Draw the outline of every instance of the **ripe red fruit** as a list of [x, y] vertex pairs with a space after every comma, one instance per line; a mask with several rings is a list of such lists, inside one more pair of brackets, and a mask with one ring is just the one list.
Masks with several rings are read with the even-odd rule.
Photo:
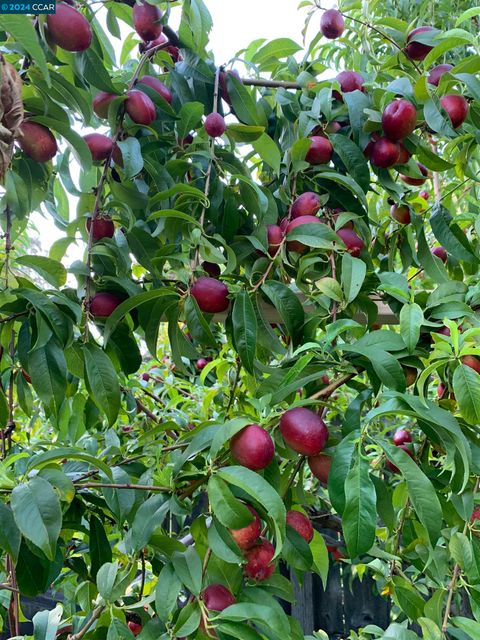
[[437, 388], [437, 395], [438, 399], [442, 399], [443, 398], [445, 394], [447, 389], [446, 385], [442, 382], [440, 382]]
[[57, 45], [64, 50], [72, 52], [79, 52], [84, 51], [89, 48], [92, 40], [92, 30], [89, 22], [85, 16], [76, 9], [63, 2], [56, 4], [56, 13], [47, 15], [46, 21], [49, 33], [49, 38]]
[[411, 220], [410, 211], [409, 207], [406, 205], [392, 205], [390, 212], [391, 217], [402, 224], [409, 224]]
[[149, 381], [151, 377], [149, 373], [147, 372], [145, 372], [141, 374], [141, 379], [146, 382], [148, 382]]
[[112, 151], [112, 141], [107, 135], [96, 133], [84, 135], [84, 140], [89, 148], [93, 161], [102, 161], [108, 158]]
[[128, 627], [133, 634], [134, 636], [138, 636], [141, 633], [142, 629], [142, 625], [136, 622], [132, 621], [128, 621], [127, 624]]
[[230, 443], [230, 447], [231, 453], [235, 460], [243, 466], [255, 471], [261, 470], [270, 464], [275, 454], [275, 449], [273, 441], [269, 433], [258, 424], [252, 424], [245, 427], [231, 438]]
[[261, 522], [257, 512], [250, 505], [246, 505], [254, 517], [254, 520], [246, 526], [240, 529], [235, 530], [231, 529], [229, 530], [236, 543], [241, 550], [246, 550], [252, 547], [256, 542], [260, 536], [261, 532]]
[[244, 571], [246, 576], [256, 581], [263, 581], [269, 578], [275, 571], [275, 565], [272, 561], [275, 551], [274, 547], [267, 539], [262, 539], [259, 543], [250, 549], [245, 553], [246, 563], [244, 566]]
[[313, 192], [305, 192], [296, 198], [291, 207], [290, 211], [290, 215], [293, 219], [302, 216], [308, 215], [312, 216], [320, 210], [321, 202], [319, 195]]
[[[98, 241], [104, 238], [112, 238], [114, 234], [115, 228], [113, 221], [108, 217], [97, 217], [93, 222], [92, 238], [94, 242]], [[88, 217], [86, 221], [86, 228], [89, 234], [92, 226], [92, 218]]]
[[313, 538], [314, 534], [314, 530], [310, 520], [307, 516], [300, 512], [295, 510], [289, 510], [286, 515], [286, 524], [288, 525], [297, 531], [297, 533], [305, 539], [307, 543], [310, 543]]
[[200, 371], [204, 369], [207, 365], [209, 361], [208, 359], [204, 358], [200, 358], [196, 361], [195, 365], [196, 369]]
[[411, 433], [405, 429], [398, 429], [393, 436], [392, 441], [395, 446], [400, 446], [404, 444], [411, 443], [413, 440]]
[[168, 39], [162, 32], [158, 37], [148, 42], [143, 42], [139, 44], [139, 52], [142, 54], [158, 46], [165, 45], [168, 43]]
[[313, 165], [326, 164], [330, 161], [333, 154], [333, 148], [330, 142], [327, 138], [320, 136], [310, 136], [311, 145], [306, 155], [305, 160]]
[[218, 584], [212, 584], [207, 587], [201, 592], [200, 596], [204, 603], [208, 611], [222, 611], [226, 608], [236, 603], [236, 600], [232, 593], [224, 585]]
[[451, 335], [451, 332], [449, 328], [450, 327], [444, 326], [439, 329], [438, 329], [437, 333], [441, 334], [448, 337]]
[[474, 521], [480, 520], [480, 506], [476, 506], [473, 511], [470, 520], [471, 524], [473, 524], [476, 522]]
[[295, 451], [303, 455], [312, 456], [319, 454], [323, 450], [328, 438], [328, 430], [323, 420], [316, 413], [306, 408], [298, 407], [286, 411], [282, 416], [280, 420], [280, 431], [286, 444]]
[[136, 124], [149, 125], [156, 119], [156, 111], [155, 106], [150, 97], [141, 91], [133, 89], [127, 92], [127, 98], [125, 101], [125, 109], [130, 117]]
[[416, 109], [412, 103], [405, 99], [396, 99], [387, 105], [382, 114], [382, 127], [385, 134], [389, 139], [396, 142], [410, 135], [416, 127]]
[[[286, 235], [291, 232], [295, 228], [305, 224], [316, 224], [321, 222], [317, 217], [313, 216], [305, 215], [306, 216], [301, 216], [289, 222], [286, 228]], [[298, 253], [302, 253], [307, 250], [307, 246], [297, 240], [287, 241], [287, 247], [289, 251], [294, 251]]]
[[327, 133], [336, 133], [341, 129], [343, 125], [340, 122], [336, 121], [332, 121], [326, 126], [325, 131]]
[[457, 128], [462, 125], [468, 116], [469, 108], [469, 104], [463, 95], [455, 94], [444, 95], [440, 100], [441, 106], [447, 113], [451, 121], [453, 128]]
[[436, 30], [430, 26], [421, 26], [412, 30], [407, 36], [407, 44], [405, 48], [405, 53], [411, 60], [420, 61], [425, 59], [429, 52], [433, 49], [433, 45], [428, 45], [414, 40], [415, 37], [422, 33]]
[[418, 194], [420, 195], [418, 196], [427, 201], [428, 200], [430, 195], [428, 191], [424, 190], [423, 190]]
[[[348, 93], [357, 90], [363, 91], [364, 79], [362, 75], [354, 71], [342, 71], [335, 77], [340, 86], [342, 93]], [[337, 95], [339, 95], [337, 91]]]
[[480, 374], [480, 359], [479, 359], [474, 356], [470, 355], [466, 355], [461, 358], [461, 360], [462, 364], [471, 368]]
[[201, 265], [204, 271], [212, 278], [218, 278], [221, 272], [220, 266], [218, 264], [206, 261], [204, 261]]
[[447, 261], [448, 255], [446, 251], [443, 247], [439, 246], [438, 246], [431, 248], [431, 254], [435, 256], [441, 260], [444, 264]]
[[348, 252], [354, 257], [358, 257], [361, 253], [364, 247], [364, 243], [362, 239], [352, 230], [347, 228], [342, 228], [336, 232], [346, 246]]
[[329, 379], [328, 375], [323, 375], [321, 378], [321, 382], [326, 385], [328, 385], [330, 383], [330, 379]]
[[408, 366], [404, 366], [403, 369], [405, 377], [406, 385], [406, 387], [409, 387], [415, 383], [417, 376], [418, 373], [416, 368]]
[[110, 104], [117, 96], [114, 94], [103, 91], [101, 91], [94, 97], [93, 102], [93, 109], [96, 115], [101, 118], [108, 118], [108, 109]]
[[428, 176], [428, 170], [425, 166], [420, 163], [416, 163], [419, 170], [424, 177], [420, 178], [411, 177], [403, 175], [400, 175], [401, 180], [409, 185], [416, 186], [420, 186], [424, 184]]
[[226, 129], [226, 124], [224, 118], [218, 113], [210, 113], [206, 118], [204, 123], [204, 127], [205, 131], [209, 136], [214, 138], [221, 137], [224, 133]]
[[113, 312], [122, 302], [122, 301], [116, 294], [108, 292], [99, 292], [90, 301], [89, 309], [92, 316], [95, 317], [109, 317]]
[[[387, 469], [393, 473], [398, 473], [400, 472], [399, 468], [395, 465], [389, 460], [387, 458], [385, 466]], [[403, 444], [398, 446], [398, 448], [403, 450], [406, 453], [413, 459], [414, 459], [414, 455], [413, 453], [409, 448], [407, 444]]]
[[392, 141], [385, 137], [382, 137], [373, 143], [370, 154], [370, 160], [373, 165], [382, 168], [388, 168], [398, 163], [400, 155], [400, 149], [398, 143]]
[[149, 42], [159, 37], [162, 31], [163, 27], [160, 21], [162, 17], [162, 11], [157, 7], [144, 1], [140, 4], [136, 3], [133, 7], [133, 22], [134, 28], [140, 37], [145, 41]]
[[139, 83], [143, 84], [148, 86], [161, 96], [165, 101], [171, 104], [173, 99], [173, 96], [169, 88], [162, 82], [159, 79], [149, 75], [144, 75], [139, 79]]
[[322, 15], [320, 23], [320, 30], [323, 36], [329, 39], [335, 39], [341, 36], [344, 30], [344, 20], [342, 15], [337, 9], [328, 9]]
[[191, 295], [195, 298], [201, 310], [208, 313], [218, 313], [226, 310], [229, 306], [228, 293], [228, 288], [224, 283], [214, 278], [203, 276], [196, 280], [190, 291]]
[[441, 64], [434, 67], [430, 72], [427, 78], [427, 82], [435, 86], [438, 86], [440, 80], [443, 75], [453, 69], [453, 65], [449, 64]]
[[402, 143], [399, 143], [399, 147], [400, 151], [399, 156], [397, 163], [398, 164], [404, 164], [408, 163], [409, 158], [410, 159], [411, 155], [410, 153]]
[[18, 143], [23, 152], [32, 159], [38, 162], [47, 162], [54, 157], [57, 151], [57, 143], [50, 129], [38, 123], [26, 121], [21, 124], [20, 131], [21, 136], [18, 140]]
[[267, 225], [268, 252], [271, 257], [275, 256], [279, 248], [282, 243], [284, 238], [284, 234], [280, 226], [276, 225]]
[[332, 463], [332, 457], [326, 454], [320, 454], [308, 458], [308, 464], [310, 469], [312, 473], [321, 483], [326, 484], [328, 483], [328, 477], [331, 469]]

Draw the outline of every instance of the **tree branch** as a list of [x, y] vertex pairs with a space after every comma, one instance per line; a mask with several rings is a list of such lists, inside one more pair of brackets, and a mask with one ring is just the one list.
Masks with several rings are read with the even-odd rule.
[[331, 396], [337, 388], [338, 388], [356, 376], [360, 372], [356, 371], [355, 372], [347, 374], [335, 380], [328, 385], [311, 396], [310, 395], [310, 399], [314, 399], [327, 398]]
[[93, 610], [92, 615], [80, 631], [75, 634], [71, 634], [68, 636], [68, 640], [80, 640], [88, 631], [99, 618], [105, 609], [105, 604], [97, 607]]
[[79, 489], [98, 488], [104, 488], [126, 490], [134, 490], [149, 491], [167, 493], [172, 493], [173, 489], [165, 486], [147, 485], [123, 483], [106, 483], [89, 482], [85, 483], [74, 483], [74, 487]]
[[8, 289], [9, 285], [10, 256], [10, 253], [12, 249], [11, 238], [12, 222], [10, 206], [9, 208], [8, 204], [5, 208], [6, 225], [5, 232], [5, 264], [4, 262], [5, 270], [5, 288]]

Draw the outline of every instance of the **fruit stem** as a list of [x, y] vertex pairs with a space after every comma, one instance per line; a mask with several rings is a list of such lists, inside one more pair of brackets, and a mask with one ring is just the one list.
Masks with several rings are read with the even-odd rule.
[[311, 396], [310, 395], [310, 399], [329, 398], [335, 390], [356, 376], [360, 372], [355, 370], [355, 372], [347, 374], [335, 380], [328, 385]]

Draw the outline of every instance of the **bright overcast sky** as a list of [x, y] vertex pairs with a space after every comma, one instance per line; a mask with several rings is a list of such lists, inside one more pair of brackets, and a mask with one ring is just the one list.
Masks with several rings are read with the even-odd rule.
[[[233, 58], [238, 51], [244, 48], [254, 40], [261, 38], [269, 40], [281, 37], [289, 37], [302, 45], [302, 31], [307, 13], [307, 9], [297, 9], [300, 0], [226, 0], [204, 0], [213, 18], [213, 28], [210, 39], [210, 48], [215, 54], [215, 58], [218, 63], [224, 63]], [[32, 220], [40, 232], [40, 241], [43, 253], [47, 254], [52, 243], [63, 235], [46, 213], [46, 218], [40, 214], [33, 213]], [[72, 245], [69, 250], [65, 261], [68, 266], [73, 260], [82, 258], [84, 248], [78, 242], [78, 246]], [[309, 37], [313, 37], [319, 27], [320, 11], [310, 22]], [[178, 27], [179, 11], [171, 19], [173, 29]], [[75, 215], [76, 201], [72, 198], [71, 220]], [[333, 0], [324, 0], [323, 7], [333, 6]]]

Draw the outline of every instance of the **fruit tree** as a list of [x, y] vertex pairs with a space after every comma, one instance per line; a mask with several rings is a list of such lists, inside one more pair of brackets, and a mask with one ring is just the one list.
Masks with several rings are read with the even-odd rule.
[[[233, 62], [216, 59], [208, 44], [212, 23], [207, 0], [67, 1], [51, 15], [1, 15], [0, 244], [0, 618], [12, 636], [20, 634], [21, 596], [35, 596], [54, 588], [62, 604], [34, 616], [35, 638], [99, 638], [265, 640], [310, 638], [279, 604], [292, 599], [292, 586], [279, 567], [284, 561], [301, 581], [306, 572], [317, 572], [325, 583], [330, 563], [337, 561], [351, 578], [369, 575], [393, 607], [390, 628], [368, 627], [353, 635], [361, 639], [480, 638], [480, 327], [479, 247], [480, 111], [480, 8], [465, 2], [341, 2], [339, 9], [320, 6], [320, 0], [303, 0], [304, 38], [248, 42]], [[63, 233], [44, 256], [32, 243], [32, 212], [53, 222]], [[81, 260], [66, 259], [73, 246], [84, 252]], [[48, 231], [40, 229], [41, 242], [49, 244]]]

